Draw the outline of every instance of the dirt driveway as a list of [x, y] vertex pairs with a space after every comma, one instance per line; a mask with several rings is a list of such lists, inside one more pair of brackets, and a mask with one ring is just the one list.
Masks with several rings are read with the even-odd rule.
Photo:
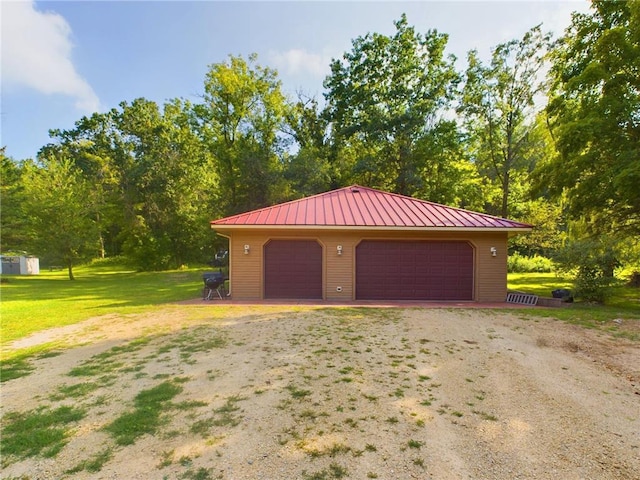
[[[150, 314], [96, 318], [73, 327], [45, 332], [9, 347], [13, 348], [41, 342], [60, 341], [73, 347], [60, 348], [59, 355], [36, 359], [31, 375], [2, 384], [2, 414], [50, 411], [66, 405], [83, 410], [82, 418], [69, 423], [67, 442], [54, 456], [4, 457], [2, 478], [55, 479], [334, 479], [640, 479], [640, 345], [552, 320], [525, 318], [522, 312], [455, 309], [412, 309], [171, 306]], [[126, 422], [141, 404], [142, 392], [158, 391], [161, 385], [174, 395], [161, 403], [159, 422], [146, 433], [123, 440], [114, 433], [114, 424]]]

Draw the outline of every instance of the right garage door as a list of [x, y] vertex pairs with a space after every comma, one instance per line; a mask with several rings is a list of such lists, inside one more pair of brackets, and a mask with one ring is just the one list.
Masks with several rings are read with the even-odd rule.
[[364, 240], [356, 248], [356, 299], [406, 300], [473, 300], [473, 248], [467, 241], [398, 241]]

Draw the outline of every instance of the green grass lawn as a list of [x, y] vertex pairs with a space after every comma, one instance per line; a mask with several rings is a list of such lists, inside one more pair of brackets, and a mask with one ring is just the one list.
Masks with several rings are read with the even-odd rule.
[[[526, 309], [527, 315], [551, 317], [570, 323], [581, 325], [588, 328], [594, 328], [609, 331], [613, 334], [633, 340], [640, 340], [640, 332], [625, 324], [621, 329], [610, 322], [614, 319], [640, 319], [640, 289], [626, 286], [619, 284], [613, 288], [612, 297], [603, 305], [596, 305], [579, 302], [571, 304], [570, 308], [536, 308]], [[508, 278], [508, 290], [515, 290], [540, 296], [551, 297], [553, 289], [566, 288], [571, 290], [571, 282], [568, 278], [558, 276], [552, 273], [509, 273]]]
[[[572, 289], [571, 279], [551, 273], [510, 273], [508, 276], [508, 290], [514, 290], [546, 297], [551, 297], [553, 290], [561, 288]], [[633, 311], [638, 310], [640, 314], [640, 289], [626, 286], [622, 282], [613, 288], [613, 293], [611, 297], [607, 302], [605, 306], [626, 309]]]
[[66, 270], [52, 272], [44, 271], [34, 276], [5, 276], [0, 288], [1, 344], [6, 343], [44, 329], [72, 324], [96, 316], [112, 313], [132, 313], [139, 312], [159, 304], [195, 298], [202, 294], [202, 272], [212, 269], [206, 266], [176, 271], [136, 273], [115, 265], [103, 265], [99, 263], [73, 269], [77, 280], [69, 281]]
[[552, 297], [552, 291], [556, 289], [563, 288], [571, 289], [571, 282], [568, 278], [559, 276], [553, 273], [508, 273], [508, 289], [541, 296], [548, 297]]

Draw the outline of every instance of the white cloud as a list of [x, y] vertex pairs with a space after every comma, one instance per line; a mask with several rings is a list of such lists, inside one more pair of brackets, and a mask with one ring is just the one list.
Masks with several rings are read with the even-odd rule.
[[25, 86], [46, 94], [60, 94], [69, 96], [75, 99], [75, 105], [79, 110], [89, 113], [100, 110], [100, 102], [92, 87], [78, 73], [71, 59], [72, 43], [70, 38], [72, 33], [69, 25], [63, 17], [53, 12], [44, 12], [36, 10], [34, 1], [22, 1], [2, 2], [2, 81], [5, 86]]
[[311, 52], [301, 49], [291, 49], [284, 52], [275, 52], [273, 51], [269, 53], [269, 59], [277, 69], [291, 75], [308, 74], [319, 77], [324, 77], [330, 73], [330, 66], [331, 56], [324, 52], [320, 54]]

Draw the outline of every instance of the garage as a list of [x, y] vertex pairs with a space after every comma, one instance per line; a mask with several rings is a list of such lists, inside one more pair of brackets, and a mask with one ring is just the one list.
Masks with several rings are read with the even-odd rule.
[[231, 296], [234, 300], [291, 299], [310, 299], [344, 303], [362, 300], [390, 300], [504, 302], [507, 294], [508, 237], [532, 230], [532, 225], [357, 185], [353, 185], [211, 221], [211, 227], [229, 242], [229, 281]]
[[264, 247], [264, 298], [271, 299], [322, 299], [322, 247], [316, 240], [270, 240]]
[[466, 241], [409, 241], [387, 240], [363, 240], [356, 248], [356, 299], [371, 300], [473, 300], [474, 258], [474, 248]]

